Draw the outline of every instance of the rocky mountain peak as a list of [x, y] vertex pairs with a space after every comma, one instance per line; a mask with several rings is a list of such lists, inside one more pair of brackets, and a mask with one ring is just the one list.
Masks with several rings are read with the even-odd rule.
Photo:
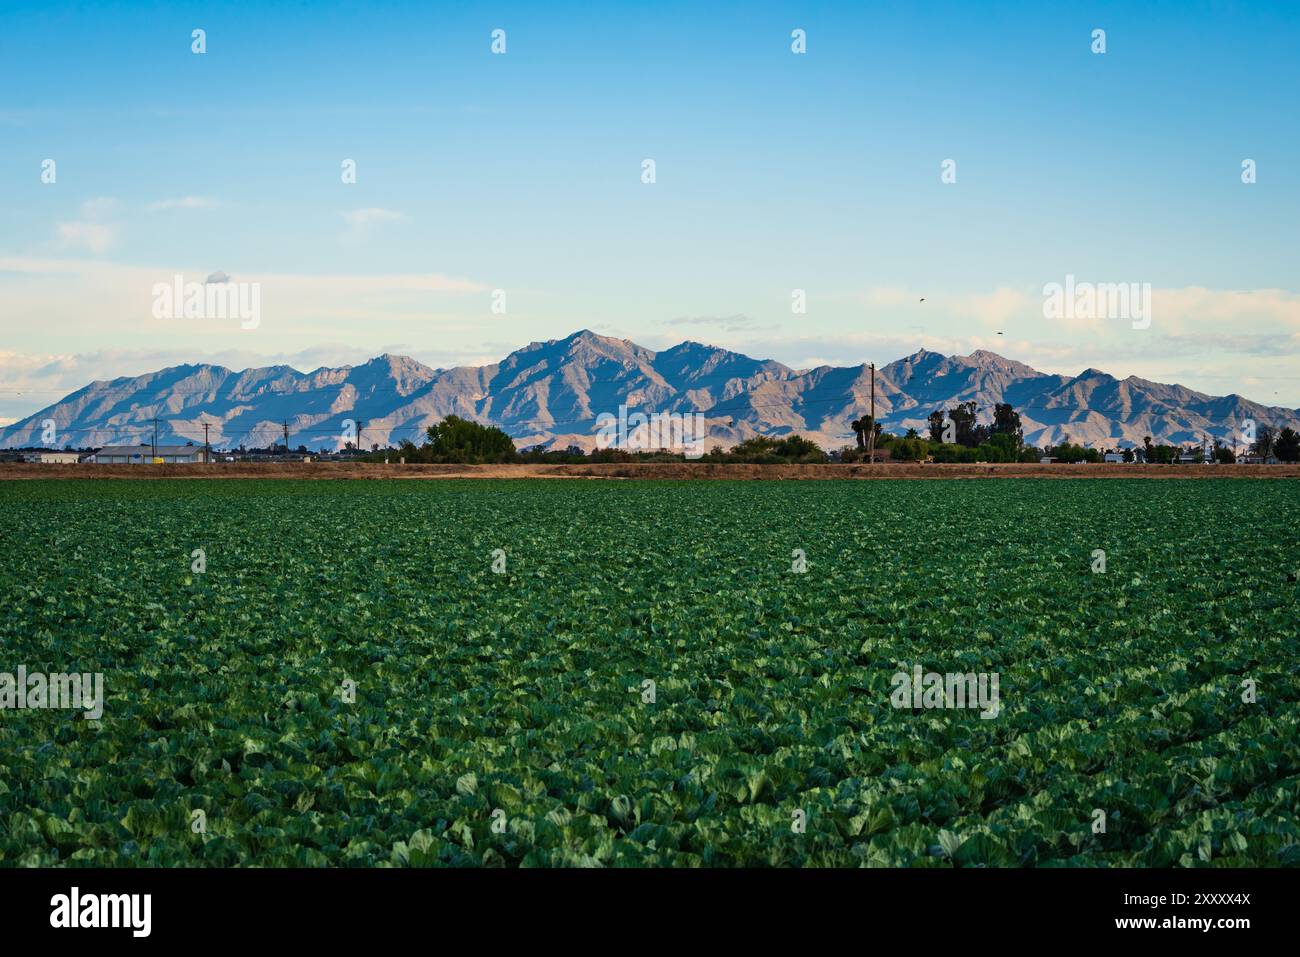
[[[265, 422], [288, 420], [306, 445], [342, 433], [345, 420], [365, 419], [368, 442], [394, 441], [414, 435], [451, 413], [499, 425], [523, 444], [594, 445], [597, 418], [624, 405], [639, 412], [703, 413], [710, 422], [711, 440], [723, 445], [759, 434], [801, 433], [829, 449], [854, 442], [850, 423], [867, 411], [869, 374], [865, 365], [796, 371], [776, 362], [689, 340], [658, 352], [584, 328], [564, 338], [533, 342], [489, 366], [434, 369], [409, 356], [385, 353], [361, 365], [303, 373], [285, 365], [239, 371], [203, 364], [177, 366], [139, 376], [94, 383], [0, 431], [0, 447], [39, 445], [42, 420], [53, 417], [61, 429], [61, 439], [80, 447], [130, 443], [152, 433], [152, 417], [162, 419], [166, 441], [202, 440], [202, 423], [214, 424], [213, 442], [225, 446], [265, 444]], [[951, 357], [924, 348], [876, 369], [877, 415], [889, 431], [925, 430], [930, 412], [974, 400], [985, 417], [996, 402], [1010, 402], [1020, 413], [1027, 442], [1040, 446], [1069, 439], [1098, 446], [1140, 444], [1144, 435], [1175, 444], [1201, 440], [1210, 433], [1231, 442], [1243, 418], [1300, 429], [1297, 410], [1264, 406], [1236, 396], [1217, 397], [1129, 376], [1119, 388], [1099, 388], [1117, 380], [1092, 367], [1076, 376], [1049, 375], [986, 349]]]

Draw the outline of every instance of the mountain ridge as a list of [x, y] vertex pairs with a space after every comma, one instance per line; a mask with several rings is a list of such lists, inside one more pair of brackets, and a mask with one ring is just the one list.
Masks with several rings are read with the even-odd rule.
[[[583, 329], [564, 338], [532, 342], [492, 364], [434, 369], [410, 357], [386, 353], [362, 363], [302, 372], [285, 364], [237, 371], [208, 363], [187, 363], [136, 376], [94, 381], [0, 431], [0, 447], [43, 445], [90, 447], [152, 440], [155, 416], [159, 419], [159, 443], [203, 442], [205, 421], [214, 447], [263, 446], [282, 440], [286, 422], [292, 446], [338, 448], [349, 438], [348, 421], [361, 424], [364, 445], [419, 441], [425, 428], [451, 413], [503, 427], [519, 445], [594, 447], [599, 414], [617, 414], [620, 405], [641, 412], [704, 413], [711, 445], [728, 445], [756, 435], [803, 434], [829, 449], [854, 442], [850, 423], [869, 411], [870, 369], [866, 364], [797, 370], [780, 363], [689, 340], [659, 351]], [[1215, 396], [1130, 375], [1122, 380], [1092, 367], [1074, 376], [1043, 372], [983, 348], [965, 356], [949, 356], [923, 349], [876, 368], [876, 415], [888, 431], [925, 430], [931, 410], [975, 400], [981, 421], [990, 421], [994, 402], [1011, 402], [1021, 415], [1027, 442], [1038, 447], [1066, 440], [1101, 447], [1141, 444], [1147, 434], [1156, 442], [1186, 444], [1212, 437], [1240, 446], [1245, 420], [1300, 429], [1298, 410], [1260, 404], [1238, 395]], [[54, 420], [55, 442], [41, 443], [45, 422]]]

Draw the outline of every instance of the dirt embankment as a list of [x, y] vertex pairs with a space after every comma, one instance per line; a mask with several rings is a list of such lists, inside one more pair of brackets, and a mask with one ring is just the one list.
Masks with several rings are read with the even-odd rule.
[[1236, 478], [1241, 479], [1300, 478], [1300, 465], [1257, 465], [993, 464], [761, 465], [688, 462], [561, 465], [520, 464], [502, 465], [413, 465], [326, 462], [318, 463], [235, 463], [208, 464], [120, 465], [87, 464], [65, 465], [14, 463], [0, 463], [0, 480], [97, 478], [130, 479], [191, 478], [355, 479], [530, 478], [650, 479], [763, 479], [774, 480], [867, 479], [1127, 478], [1176, 479]]

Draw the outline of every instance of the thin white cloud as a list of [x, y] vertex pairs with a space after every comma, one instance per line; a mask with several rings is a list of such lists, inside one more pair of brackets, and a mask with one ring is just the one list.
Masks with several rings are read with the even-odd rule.
[[[1015, 322], [1040, 334], [1058, 332], [1126, 335], [1133, 330], [1131, 320], [1100, 317], [1047, 319], [1044, 313], [1045, 298], [1041, 290], [999, 287], [989, 292], [946, 293], [888, 287], [878, 287], [859, 291], [850, 298], [872, 316], [888, 317], [896, 321], [903, 310], [922, 328], [944, 328], [963, 335], [973, 321], [990, 331], [1002, 331]], [[1231, 335], [1248, 325], [1257, 332], [1300, 330], [1300, 293], [1278, 288], [1239, 290], [1190, 286], [1173, 288], [1155, 287], [1151, 290], [1151, 328], [1172, 335], [1215, 332]]]
[[84, 221], [58, 222], [56, 229], [59, 244], [62, 248], [70, 250], [83, 250], [98, 254], [107, 251], [116, 242], [116, 228], [108, 224]]
[[114, 197], [97, 197], [84, 201], [81, 208], [81, 215], [83, 219], [94, 221], [102, 221], [115, 215], [121, 209], [121, 203]]
[[104, 253], [116, 243], [118, 230], [116, 225], [104, 221], [115, 214], [121, 206], [116, 199], [109, 197], [98, 197], [82, 202], [80, 220], [56, 223], [56, 233], [58, 244], [63, 249], [75, 251], [88, 251], [95, 254]]
[[[1093, 366], [1121, 378], [1128, 375], [1185, 385], [1217, 396], [1235, 392], [1268, 404], [1300, 406], [1300, 295], [1286, 290], [1215, 290], [1196, 287], [1156, 291], [1152, 328], [1137, 331], [1124, 321], [1087, 334], [1044, 319], [1037, 292], [883, 289], [815, 301], [816, 325], [790, 324], [779, 311], [747, 308], [755, 324], [745, 326], [740, 313], [691, 314], [683, 310], [633, 321], [623, 316], [501, 316], [488, 323], [491, 284], [437, 272], [328, 275], [250, 272], [242, 261], [132, 266], [83, 255], [74, 258], [0, 257], [0, 324], [6, 348], [36, 355], [49, 348], [48, 328], [83, 350], [71, 369], [55, 357], [43, 356], [31, 381], [63, 376], [39, 387], [64, 394], [95, 378], [146, 371], [169, 364], [228, 356], [222, 363], [235, 368], [235, 350], [248, 350], [248, 365], [282, 361], [303, 368], [352, 362], [387, 351], [407, 354], [435, 366], [494, 363], [533, 339], [560, 338], [584, 326], [658, 350], [690, 337], [761, 359], [771, 358], [798, 369], [821, 364], [851, 366], [872, 360], [881, 365], [922, 348], [950, 356], [985, 348], [1045, 372], [1073, 375]], [[181, 274], [185, 282], [201, 282], [219, 265], [241, 282], [260, 282], [262, 323], [255, 331], [241, 329], [237, 321], [156, 320], [149, 311], [153, 286]], [[308, 343], [348, 343], [332, 354], [292, 359]], [[130, 362], [107, 358], [123, 350], [167, 350], [157, 361], [137, 353]], [[41, 406], [0, 403], [0, 414], [14, 416]], [[0, 383], [14, 376], [13, 362], [0, 369]]]
[[1209, 325], [1233, 334], [1247, 324], [1271, 323], [1277, 326], [1300, 330], [1300, 294], [1282, 289], [1220, 290], [1197, 287], [1153, 290], [1152, 323], [1171, 332], [1181, 331], [1185, 326], [1195, 324]]
[[69, 258], [37, 257], [18, 256], [16, 257], [0, 257], [0, 273], [11, 273], [26, 276], [73, 276], [110, 275], [125, 268], [106, 261]]
[[383, 208], [372, 207], [352, 210], [343, 213], [342, 217], [354, 236], [362, 235], [377, 225], [402, 221], [406, 217], [400, 212]]
[[1035, 308], [1041, 309], [1041, 303], [1020, 290], [1002, 287], [989, 294], [976, 294], [959, 297], [953, 304], [954, 311], [968, 315], [988, 329], [996, 331], [1006, 325], [1008, 321]]
[[[361, 292], [401, 292], [424, 291], [447, 292], [481, 292], [491, 288], [482, 282], [435, 273], [341, 274], [259, 273], [239, 271], [240, 280], [282, 283], [288, 285], [327, 289], [333, 295]], [[11, 273], [34, 277], [84, 278], [90, 280], [123, 279], [131, 281], [144, 277], [150, 284], [181, 274], [186, 280], [201, 281], [212, 273], [207, 269], [173, 266], [151, 267], [131, 266], [98, 260], [0, 256], [0, 274]]]
[[[456, 334], [458, 345], [467, 346], [474, 332], [470, 317], [489, 313], [488, 285], [474, 279], [433, 272], [361, 274], [258, 273], [231, 262], [139, 266], [92, 259], [84, 255], [76, 258], [0, 257], [0, 327], [7, 333], [6, 346], [38, 352], [46, 340], [43, 329], [58, 328], [61, 336], [76, 336], [86, 347], [153, 345], [211, 351], [213, 339], [256, 336], [259, 351], [294, 349], [304, 343], [327, 341], [373, 342], [374, 326], [390, 326], [383, 338], [416, 341]], [[217, 265], [241, 283], [258, 283], [261, 321], [255, 332], [241, 328], [238, 322], [157, 319], [151, 312], [157, 284], [203, 283]], [[39, 327], [25, 320], [40, 316]]]
[[151, 211], [160, 211], [182, 209], [209, 209], [217, 206], [216, 200], [207, 197], [195, 196], [187, 196], [178, 198], [170, 198], [149, 203], [146, 208]]
[[870, 312], [897, 314], [900, 309], [910, 309], [919, 322], [934, 316], [960, 316], [966, 324], [973, 320], [990, 330], [1000, 330], [1011, 318], [1041, 310], [1041, 304], [1023, 290], [1009, 287], [1000, 287], [990, 292], [952, 294], [945, 294], [938, 290], [911, 290], [895, 287], [875, 287], [856, 294], [854, 299]]
[[724, 316], [680, 316], [660, 321], [662, 325], [673, 326], [691, 326], [721, 330], [727, 332], [740, 330], [757, 331], [773, 331], [780, 327], [774, 324], [761, 325], [752, 317], [742, 314], [735, 314]]

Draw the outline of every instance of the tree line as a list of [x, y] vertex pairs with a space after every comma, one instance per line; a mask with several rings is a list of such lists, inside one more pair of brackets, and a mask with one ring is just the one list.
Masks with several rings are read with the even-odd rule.
[[[901, 436], [886, 431], [868, 415], [850, 422], [857, 443], [828, 453], [812, 441], [796, 434], [777, 437], [757, 435], [727, 449], [716, 445], [697, 460], [703, 462], [763, 463], [865, 462], [873, 445], [877, 461], [969, 463], [1038, 462], [1045, 457], [1064, 462], [1101, 462], [1103, 452], [1066, 441], [1042, 448], [1025, 445], [1020, 415], [1010, 403], [995, 403], [991, 423], [978, 423], [976, 402], [968, 401], [947, 409], [937, 409], [929, 415], [926, 436], [911, 428]], [[422, 445], [406, 440], [396, 447], [364, 455], [367, 461], [383, 461], [395, 455], [410, 463], [526, 463], [553, 464], [684, 460], [681, 453], [604, 448], [588, 452], [574, 445], [564, 449], [518, 448], [502, 429], [450, 415], [427, 429]], [[1259, 426], [1250, 454], [1287, 462], [1300, 461], [1300, 436], [1293, 429]], [[1177, 446], [1156, 444], [1147, 436], [1141, 449], [1148, 463], [1176, 463], [1184, 450]], [[1212, 454], [1218, 462], [1235, 462], [1235, 453], [1216, 440]], [[1125, 462], [1136, 459], [1136, 449], [1124, 450]], [[1198, 446], [1192, 457], [1202, 454]]]

